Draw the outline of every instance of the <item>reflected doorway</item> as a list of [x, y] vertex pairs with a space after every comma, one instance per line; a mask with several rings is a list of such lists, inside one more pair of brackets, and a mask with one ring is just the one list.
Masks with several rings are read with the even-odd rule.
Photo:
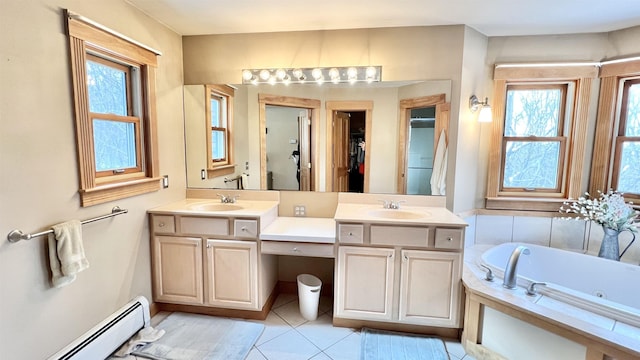
[[[260, 154], [260, 189], [267, 189], [312, 191], [316, 190], [317, 179], [314, 167], [318, 160], [317, 141], [317, 122], [320, 104], [320, 100], [259, 94]], [[282, 129], [283, 124], [288, 125]]]
[[410, 109], [410, 118], [408, 130], [406, 186], [406, 194], [411, 195], [431, 195], [431, 191], [430, 180], [433, 172], [434, 154], [435, 109], [435, 106], [419, 108]]
[[337, 192], [369, 192], [370, 154], [367, 148], [371, 149], [371, 129], [373, 101], [326, 101], [327, 121], [327, 167], [326, 190]]
[[366, 111], [335, 111], [334, 116], [334, 142], [335, 186], [334, 190], [342, 192], [355, 192], [360, 193], [364, 192], [365, 157], [366, 151]]

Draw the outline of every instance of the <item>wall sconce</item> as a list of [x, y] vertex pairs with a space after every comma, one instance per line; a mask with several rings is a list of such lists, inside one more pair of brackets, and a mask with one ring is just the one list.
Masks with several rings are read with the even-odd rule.
[[291, 83], [315, 83], [319, 85], [323, 84], [326, 80], [334, 84], [345, 83], [353, 84], [357, 82], [365, 82], [369, 83], [381, 81], [381, 66], [354, 66], [352, 67], [334, 67], [326, 68], [322, 67], [312, 68], [294, 68], [288, 69], [284, 68], [272, 69], [246, 69], [242, 70], [242, 84], [282, 84], [287, 85]]
[[488, 98], [485, 98], [485, 102], [480, 102], [476, 96], [472, 95], [469, 100], [469, 105], [471, 112], [475, 112], [480, 108], [480, 112], [478, 118], [478, 122], [492, 122], [492, 116], [491, 107], [488, 103]]

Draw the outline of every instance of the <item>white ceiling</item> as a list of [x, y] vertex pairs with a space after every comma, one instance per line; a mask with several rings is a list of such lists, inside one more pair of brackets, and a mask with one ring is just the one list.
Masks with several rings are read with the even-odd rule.
[[527, 35], [605, 32], [640, 25], [640, 0], [449, 0], [324, 0], [320, 1], [298, 0], [126, 0], [131, 4], [183, 35], [244, 33], [392, 27], [465, 24], [488, 36]]

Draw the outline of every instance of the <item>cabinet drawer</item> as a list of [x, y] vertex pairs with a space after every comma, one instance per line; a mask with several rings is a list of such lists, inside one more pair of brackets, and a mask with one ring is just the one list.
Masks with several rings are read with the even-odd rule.
[[364, 228], [362, 224], [338, 224], [338, 238], [340, 243], [344, 243], [363, 244], [363, 230]]
[[169, 215], [152, 215], [152, 231], [155, 233], [175, 233], [175, 224], [174, 217]]
[[225, 218], [210, 218], [188, 217], [182, 217], [180, 223], [180, 229], [181, 233], [188, 234], [220, 235], [229, 235], [229, 220]]
[[289, 242], [267, 241], [261, 241], [261, 253], [266, 254], [286, 255], [315, 257], [334, 258], [333, 244], [317, 244], [309, 243]]
[[375, 225], [371, 225], [370, 230], [370, 239], [372, 245], [408, 246], [413, 246], [428, 247], [428, 242], [429, 228], [425, 227], [392, 226]]
[[258, 234], [258, 226], [256, 220], [234, 220], [234, 233], [235, 237], [241, 238], [245, 238], [256, 239]]
[[437, 228], [435, 231], [435, 248], [452, 249], [462, 249], [463, 241], [463, 229], [451, 229]]

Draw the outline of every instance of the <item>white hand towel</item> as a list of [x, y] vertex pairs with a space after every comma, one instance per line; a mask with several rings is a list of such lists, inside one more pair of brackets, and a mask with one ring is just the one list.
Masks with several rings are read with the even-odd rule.
[[88, 268], [89, 264], [85, 256], [82, 240], [82, 226], [80, 220], [73, 220], [52, 226], [53, 234], [49, 235], [48, 241], [50, 265], [52, 272], [52, 282], [55, 287], [62, 287], [74, 281], [76, 277], [76, 274]]
[[447, 162], [448, 150], [445, 137], [447, 135], [443, 129], [439, 136], [438, 142], [434, 159], [432, 176], [430, 180], [431, 190], [431, 195], [445, 195], [446, 191], [446, 180]]

